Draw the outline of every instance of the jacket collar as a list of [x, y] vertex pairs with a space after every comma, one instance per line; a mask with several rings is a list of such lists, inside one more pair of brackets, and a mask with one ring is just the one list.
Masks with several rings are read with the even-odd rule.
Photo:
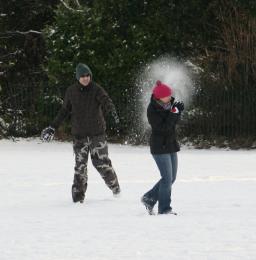
[[77, 86], [81, 92], [87, 91], [86, 92], [91, 90], [93, 86], [93, 82], [91, 80], [90, 82], [87, 86], [83, 86], [78, 80], [77, 85]]

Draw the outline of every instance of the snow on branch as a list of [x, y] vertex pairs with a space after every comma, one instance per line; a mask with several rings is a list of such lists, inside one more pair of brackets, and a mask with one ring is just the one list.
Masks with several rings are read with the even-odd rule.
[[[78, 9], [74, 9], [69, 6], [64, 0], [60, 0], [60, 1], [65, 7], [66, 8], [71, 11], [78, 12], [83, 12], [83, 10]], [[77, 1], [79, 0], [76, 0], [77, 5], [80, 7], [81, 6], [79, 2]]]
[[78, 7], [81, 7], [81, 3], [80, 5], [79, 0], [75, 0], [76, 3]]
[[7, 58], [5, 57], [13, 56], [17, 55], [20, 51], [17, 50], [17, 51], [11, 53], [1, 56], [0, 55], [0, 59]]
[[0, 35], [13, 35], [17, 34], [26, 35], [31, 33], [36, 34], [42, 34], [42, 32], [33, 30], [28, 30], [30, 31], [21, 32], [23, 31], [7, 31], [3, 33], [0, 33]]

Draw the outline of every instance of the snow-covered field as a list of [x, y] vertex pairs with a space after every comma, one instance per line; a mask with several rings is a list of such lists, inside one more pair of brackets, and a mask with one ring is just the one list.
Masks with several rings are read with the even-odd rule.
[[104, 260], [142, 259], [149, 260], [167, 259], [178, 260], [229, 260], [233, 259], [244, 260], [256, 260], [256, 151], [198, 150], [183, 148], [179, 155], [179, 164], [178, 177], [173, 190], [173, 208], [180, 215], [148, 216], [140, 202], [140, 197], [157, 181], [159, 174], [147, 147], [140, 147], [109, 145], [110, 157], [119, 177], [122, 189], [122, 197], [114, 198], [90, 162], [88, 167], [89, 171], [89, 184], [85, 204], [74, 204], [71, 200], [70, 190], [73, 177], [74, 158], [71, 143], [42, 143], [38, 140], [22, 140], [15, 142], [0, 139], [0, 260], [7, 260], [95, 260], [99, 259]]

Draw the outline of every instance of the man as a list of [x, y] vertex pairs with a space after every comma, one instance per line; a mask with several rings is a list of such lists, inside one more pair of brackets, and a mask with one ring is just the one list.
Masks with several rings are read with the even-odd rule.
[[68, 88], [66, 92], [63, 105], [58, 114], [49, 127], [46, 128], [42, 131], [41, 138], [46, 141], [52, 141], [55, 131], [66, 117], [71, 113], [71, 118], [73, 141], [73, 147], [75, 155], [75, 168], [74, 179], [72, 187], [72, 195], [73, 201], [83, 203], [85, 197], [85, 193], [87, 189], [87, 168], [88, 156], [90, 152], [92, 162], [94, 166], [98, 171], [108, 187], [112, 190], [114, 196], [117, 196], [120, 192], [120, 188], [117, 176], [112, 166], [111, 161], [108, 156], [108, 148], [105, 135], [106, 125], [104, 117], [110, 113], [118, 125], [119, 119], [112, 101], [102, 87], [92, 81], [92, 73], [89, 67], [85, 64], [79, 63], [76, 68], [76, 78], [78, 82]]

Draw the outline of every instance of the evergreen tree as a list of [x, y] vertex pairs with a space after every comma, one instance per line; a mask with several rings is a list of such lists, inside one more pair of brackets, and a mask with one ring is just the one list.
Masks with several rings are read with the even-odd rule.
[[44, 40], [42, 36], [42, 29], [46, 24], [51, 22], [53, 17], [53, 8], [56, 4], [56, 1], [47, 1], [41, 2], [29, 0], [21, 1], [5, 1], [1, 0], [0, 5], [0, 68], [0, 82], [1, 86], [0, 95], [1, 99], [0, 108], [1, 117], [3, 122], [5, 121], [10, 134], [19, 135], [31, 135], [38, 131], [37, 125], [38, 117], [38, 101], [41, 89], [46, 77], [41, 67], [45, 57], [45, 47]]

